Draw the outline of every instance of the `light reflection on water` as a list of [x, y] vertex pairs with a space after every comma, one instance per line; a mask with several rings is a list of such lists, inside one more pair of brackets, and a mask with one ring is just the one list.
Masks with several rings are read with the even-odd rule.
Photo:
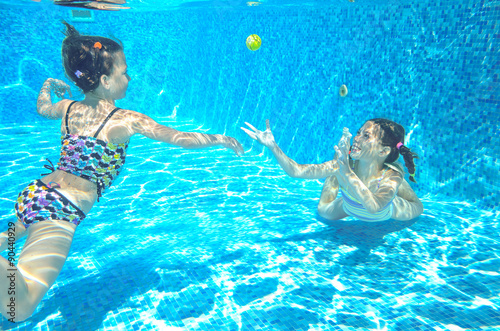
[[[407, 325], [445, 328], [453, 324], [464, 328], [483, 327], [492, 329], [499, 324], [500, 258], [500, 241], [498, 237], [498, 213], [476, 209], [474, 205], [440, 196], [423, 196], [425, 214], [415, 222], [385, 222], [372, 224], [351, 220], [328, 227], [317, 221], [315, 212], [322, 185], [321, 181], [292, 179], [286, 176], [269, 154], [256, 147], [241, 158], [224, 149], [186, 150], [134, 136], [131, 142], [124, 171], [78, 228], [70, 255], [60, 276], [32, 318], [15, 329], [22, 330], [58, 322], [67, 330], [120, 329], [123, 325], [156, 329], [169, 326], [181, 329], [206, 329], [212, 324], [223, 330], [255, 328], [258, 319], [262, 329], [271, 330], [275, 327], [270, 321], [291, 319], [297, 329], [307, 329], [308, 325], [324, 326], [343, 325], [352, 328], [372, 328], [407, 329]], [[56, 162], [59, 149], [56, 122], [45, 121], [28, 126], [0, 129], [0, 181], [4, 189], [0, 192], [1, 222], [5, 223], [13, 218], [13, 205], [19, 191], [42, 171], [45, 156]], [[180, 130], [215, 133], [191, 121], [184, 122], [165, 117], [156, 120]], [[2, 319], [2, 328], [9, 329], [9, 325]]]

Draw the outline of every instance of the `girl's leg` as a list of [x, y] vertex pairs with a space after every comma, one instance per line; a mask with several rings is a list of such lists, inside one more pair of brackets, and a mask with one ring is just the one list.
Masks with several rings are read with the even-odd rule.
[[393, 199], [393, 212], [392, 219], [404, 221], [413, 219], [419, 216], [423, 213], [423, 204], [405, 179], [400, 186], [397, 196]]
[[344, 218], [348, 216], [343, 209], [343, 199], [336, 199], [338, 194], [339, 186], [336, 176], [331, 176], [326, 178], [321, 194], [320, 200], [318, 206], [318, 214], [325, 220], [319, 220], [328, 225], [330, 225], [327, 220], [338, 220]]
[[0, 233], [0, 253], [7, 249], [9, 242], [13, 242], [8, 240], [10, 239], [8, 238], [14, 237], [16, 242], [23, 238], [27, 233], [26, 229], [24, 225], [21, 221], [17, 220], [17, 222], [15, 222], [13, 226], [9, 225], [9, 229], [2, 233]]
[[27, 239], [22, 250], [16, 267], [4, 258], [0, 256], [0, 279], [0, 313], [6, 318], [12, 321], [22, 321], [30, 317], [48, 290], [56, 280], [67, 258], [72, 241], [76, 226], [70, 222], [49, 220], [33, 224], [29, 227]]
[[324, 219], [319, 220], [325, 224], [330, 225], [338, 224], [338, 222], [328, 222], [330, 221], [334, 221], [342, 219], [348, 216], [343, 209], [343, 198], [338, 198], [328, 205], [321, 207], [323, 208], [318, 207], [318, 214]]
[[419, 199], [411, 201], [412, 200], [407, 200], [398, 196], [393, 199], [393, 214], [392, 219], [402, 221], [411, 220], [419, 216], [423, 213], [423, 205]]

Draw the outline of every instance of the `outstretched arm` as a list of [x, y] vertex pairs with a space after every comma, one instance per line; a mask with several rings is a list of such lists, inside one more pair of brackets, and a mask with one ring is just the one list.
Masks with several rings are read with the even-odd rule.
[[338, 170], [337, 161], [333, 160], [320, 164], [299, 164], [287, 156], [280, 148], [276, 142], [270, 128], [269, 120], [266, 120], [266, 131], [261, 131], [257, 129], [250, 124], [245, 122], [245, 123], [251, 130], [242, 127], [241, 129], [245, 131], [250, 137], [270, 149], [273, 154], [284, 171], [290, 176], [295, 178], [314, 179], [324, 178], [334, 174]]
[[184, 132], [159, 124], [148, 116], [137, 112], [130, 111], [132, 115], [129, 119], [132, 127], [133, 134], [138, 133], [154, 140], [161, 141], [188, 149], [195, 149], [221, 145], [222, 146], [232, 150], [238, 155], [243, 154], [244, 152], [243, 148], [239, 142], [234, 138], [218, 134], [213, 135], [193, 132]]
[[54, 104], [52, 102], [52, 92], [56, 94], [58, 97], [62, 97], [67, 91], [69, 95], [72, 98], [70, 87], [65, 83], [63, 81], [51, 78], [48, 78], [43, 84], [38, 96], [37, 103], [37, 112], [42, 116], [51, 119], [57, 119], [62, 117], [65, 109], [66, 109], [68, 100], [63, 100]]

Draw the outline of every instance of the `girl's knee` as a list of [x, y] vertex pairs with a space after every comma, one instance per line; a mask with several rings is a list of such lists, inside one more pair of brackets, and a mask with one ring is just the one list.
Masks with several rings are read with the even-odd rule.
[[332, 208], [332, 206], [330, 206], [318, 205], [317, 210], [317, 214], [322, 218], [326, 220], [334, 221], [342, 219], [348, 216], [338, 204]]
[[324, 218], [326, 217], [323, 215], [326, 215], [326, 211], [324, 207], [320, 205], [317, 206], [317, 211], [318, 215]]

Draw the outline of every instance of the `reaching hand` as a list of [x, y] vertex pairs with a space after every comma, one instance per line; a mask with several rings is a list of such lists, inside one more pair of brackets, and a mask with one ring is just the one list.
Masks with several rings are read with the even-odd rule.
[[223, 136], [225, 141], [224, 140], [223, 146], [227, 148], [232, 150], [239, 156], [244, 154], [244, 151], [242, 145], [234, 138], [227, 136]]
[[257, 141], [263, 145], [269, 148], [275, 143], [275, 140], [270, 128], [270, 124], [268, 119], [266, 119], [266, 131], [261, 131], [257, 129], [250, 124], [246, 122], [244, 123], [254, 131], [251, 131], [245, 128], [241, 127], [241, 129], [247, 133], [251, 138]]
[[50, 79], [46, 79], [50, 82], [50, 86], [51, 90], [57, 97], [62, 98], [67, 91], [70, 97], [72, 97], [70, 86], [61, 80], [49, 78]]
[[349, 163], [349, 151], [351, 146], [350, 143], [352, 135], [348, 128], [344, 128], [343, 133], [338, 145], [334, 146], [336, 153], [335, 159], [337, 159], [339, 167], [339, 171], [341, 174], [345, 174], [351, 171]]

